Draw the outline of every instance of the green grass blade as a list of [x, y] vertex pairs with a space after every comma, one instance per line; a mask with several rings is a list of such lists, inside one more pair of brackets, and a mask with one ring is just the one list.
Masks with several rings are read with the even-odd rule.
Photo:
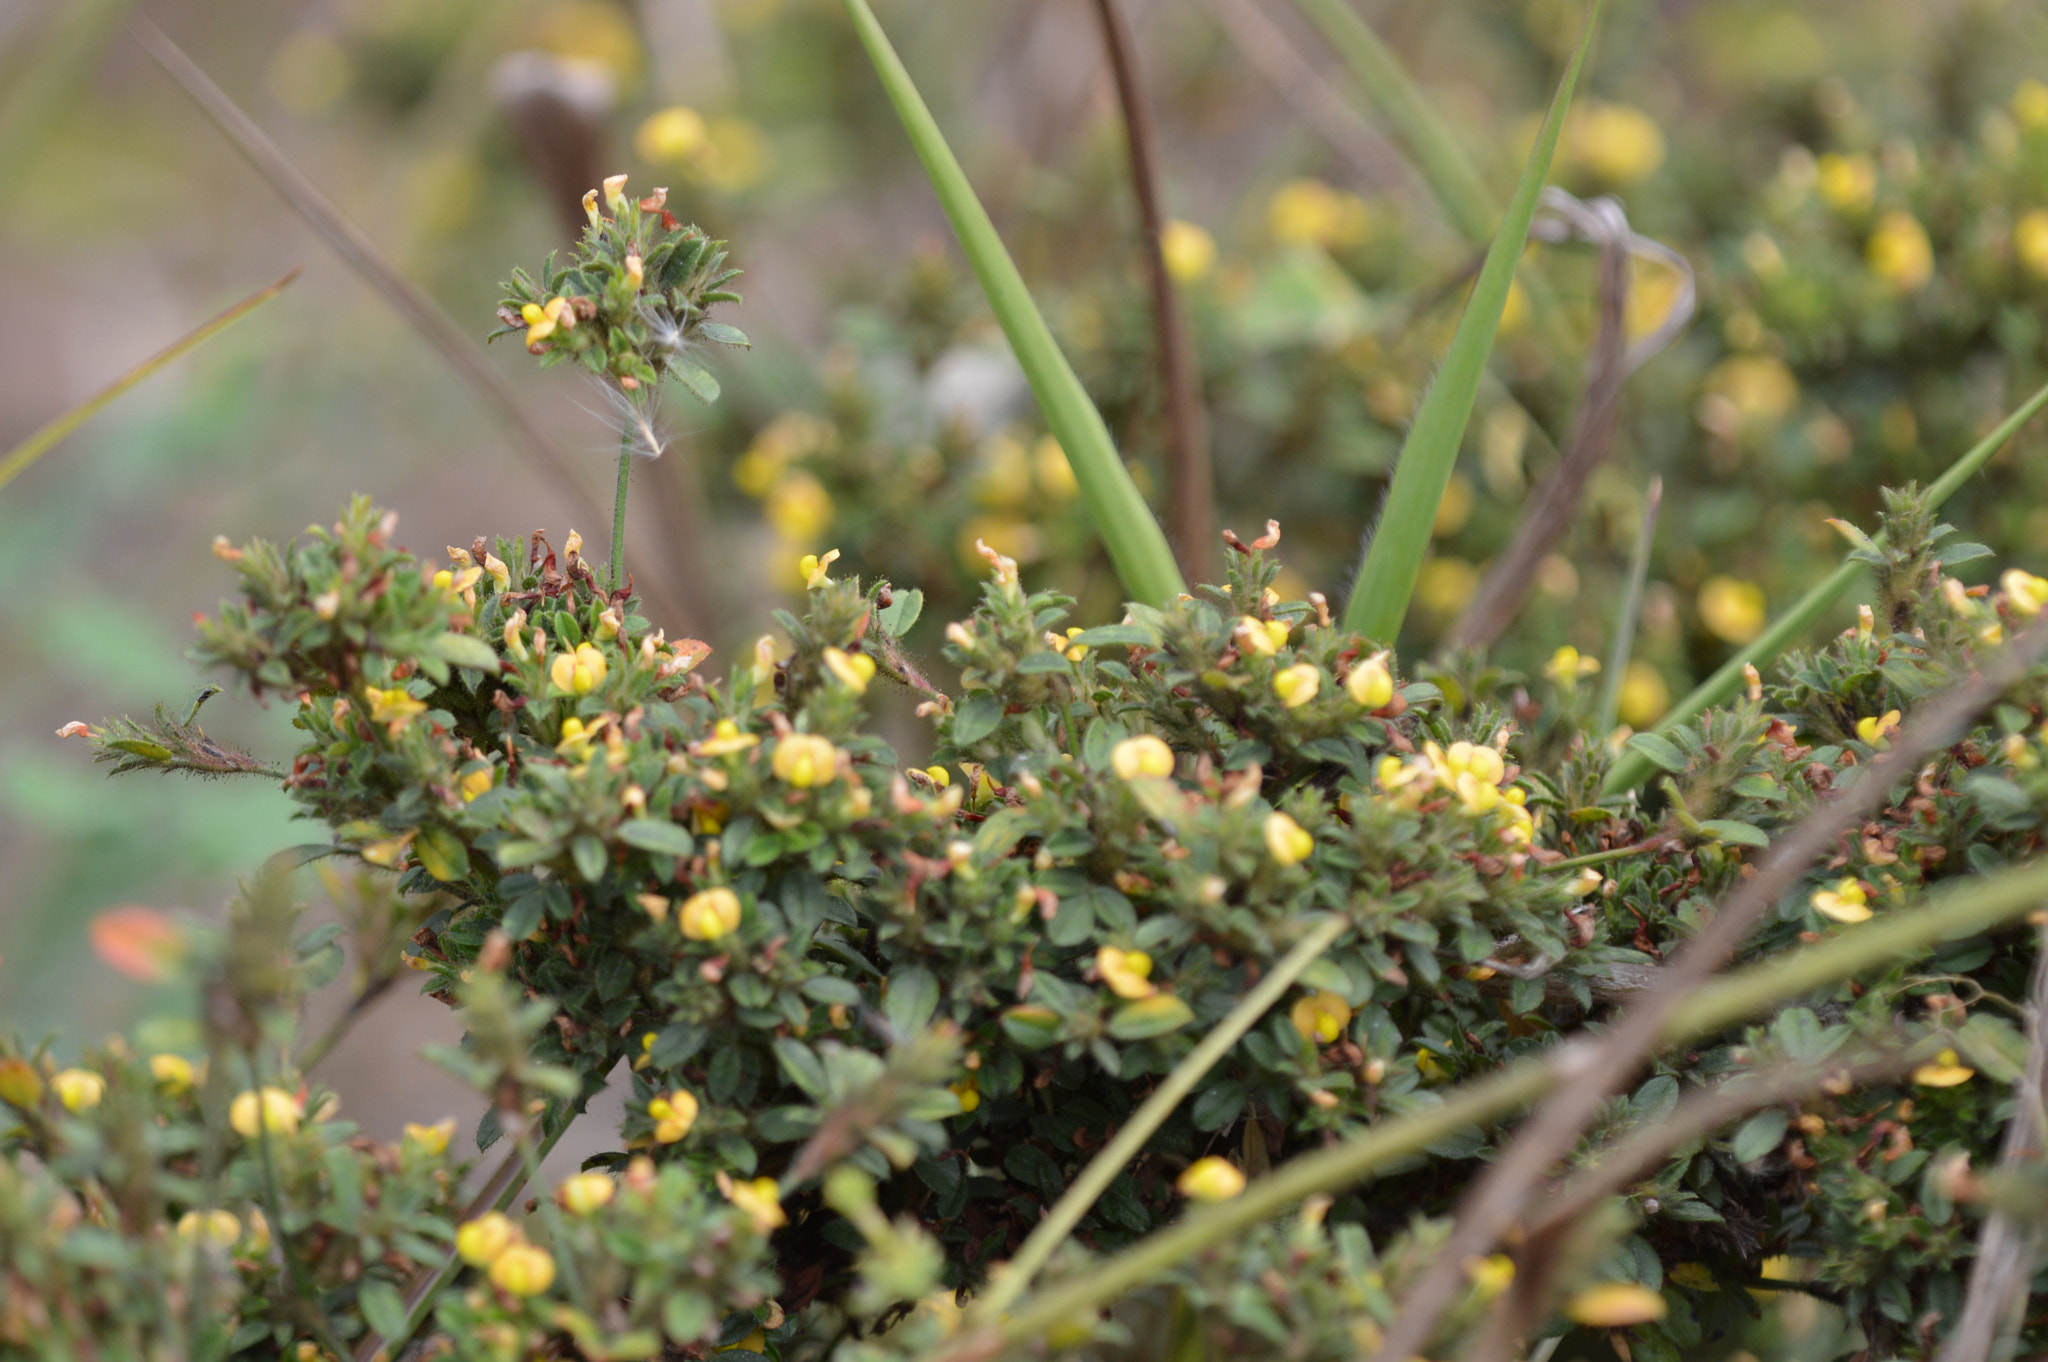
[[865, 0], [844, 0], [847, 12], [1028, 381], [1049, 429], [1067, 454], [1089, 514], [1131, 599], [1159, 606], [1187, 589], [1165, 536], [1120, 459], [1105, 424], [1034, 305], [1021, 276], [924, 101]]
[[[1865, 569], [1862, 564], [1852, 562], [1843, 564], [1811, 590], [1755, 640], [1738, 650], [1729, 660], [1672, 708], [1654, 731], [1661, 734], [1687, 722], [1709, 706], [1725, 702], [1743, 683], [1743, 666], [1750, 664], [1764, 665], [1806, 634], [1813, 624], [1844, 595]], [[1939, 508], [1989, 461], [2024, 424], [2048, 405], [2048, 386], [2044, 386], [1962, 456], [1927, 490], [1931, 507]], [[1610, 794], [1637, 787], [1656, 770], [1652, 763], [1631, 750], [1623, 753], [1610, 770], [1604, 789]]]
[[1345, 626], [1389, 645], [1397, 638], [1430, 538], [1432, 525], [1457, 457], [1508, 293], [1556, 148], [1575, 85], [1597, 25], [1601, 0], [1591, 5], [1581, 40], [1565, 73], [1460, 320], [1442, 366], [1421, 405], [1401, 451], [1381, 517], [1346, 610]]
[[0, 489], [62, 440], [122, 394], [185, 353], [214, 336], [274, 297], [297, 277], [299, 270], [295, 268], [282, 279], [236, 304], [120, 376], [115, 381], [75, 407], [41, 427], [0, 460]]
[[1593, 735], [1603, 737], [1616, 727], [1621, 686], [1632, 656], [1634, 641], [1640, 618], [1662, 495], [1662, 477], [1653, 477], [1648, 485], [1638, 539], [1633, 551], [1623, 599], [1617, 614], [1613, 637], [1594, 718]]
[[1353, 79], [1385, 119], [1405, 155], [1432, 192], [1457, 231], [1474, 245], [1489, 240], [1499, 209], [1496, 201], [1460, 144], [1381, 40], [1350, 6], [1349, 0], [1292, 0], [1298, 10], [1309, 19], [1347, 67]]

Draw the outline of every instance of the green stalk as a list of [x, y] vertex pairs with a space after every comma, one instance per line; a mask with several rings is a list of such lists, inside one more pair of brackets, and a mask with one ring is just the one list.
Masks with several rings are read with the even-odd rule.
[[1071, 1185], [973, 1307], [978, 1320], [998, 1317], [1022, 1294], [1037, 1273], [1111, 1183], [1194, 1087], [1350, 925], [1348, 917], [1329, 916], [1292, 949], [1179, 1063]]
[[1105, 424], [1038, 312], [1016, 267], [929, 110], [865, 0], [844, 0], [845, 8], [868, 55], [1030, 385], [1048, 428], [1068, 456], [1085, 505], [1129, 597], [1157, 607], [1187, 590], [1166, 539], [1118, 455]]
[[624, 548], [627, 499], [633, 449], [633, 441], [630, 432], [623, 436], [619, 455], [612, 530], [611, 553], [611, 584], [614, 591], [622, 589], [625, 581], [625, 567]]
[[1388, 123], [1399, 146], [1439, 202], [1455, 229], [1472, 244], [1486, 243], [1493, 230], [1499, 207], [1463, 148], [1401, 66], [1396, 57], [1345, 0], [1294, 0], [1295, 7], [1316, 27], [1348, 69], [1352, 78]]
[[220, 313], [115, 379], [111, 384], [37, 430], [0, 460], [0, 489], [84, 423], [124, 393], [182, 355], [222, 331], [275, 296], [297, 277], [300, 269], [295, 268], [283, 278]]
[[[1564, 1081], [1546, 1057], [1531, 1057], [1452, 1090], [1442, 1105], [1380, 1124], [1341, 1144], [1294, 1158], [1229, 1202], [1204, 1207], [1067, 1282], [1028, 1300], [996, 1328], [1006, 1344], [1031, 1339], [1155, 1278], [1213, 1245], [1270, 1220], [1310, 1195], [1342, 1189], [1468, 1125], [1490, 1123], [1528, 1105]], [[1662, 1032], [1665, 1044], [1688, 1042], [1893, 960], [1910, 957], [1942, 942], [1975, 935], [2028, 912], [2048, 896], [2048, 862], [2036, 862], [1999, 873], [1954, 883], [1925, 897], [1921, 906], [1836, 932], [1814, 945], [1740, 971], [1703, 989], [1676, 1009]], [[983, 1334], [966, 1336], [949, 1356], [962, 1357], [989, 1339]]]
[[1644, 512], [1638, 539], [1633, 551], [1624, 596], [1617, 614], [1612, 642], [1594, 719], [1593, 735], [1605, 738], [1616, 726], [1621, 685], [1631, 656], [1642, 607], [1662, 492], [1662, 477], [1653, 477], [1647, 489]]
[[1579, 44], [1561, 82], [1500, 227], [1494, 237], [1441, 368], [1422, 403], [1402, 449], [1376, 532], [1345, 611], [1345, 627], [1389, 645], [1397, 638], [1428, 545], [1437, 510], [1453, 470], [1513, 277], [1551, 164], [1576, 82], [1596, 28], [1602, 0], [1594, 0]]
[[[1864, 569], [1861, 563], [1846, 562], [1813, 588], [1763, 634], [1737, 652], [1698, 687], [1677, 703], [1653, 731], [1662, 734], [1688, 721], [1708, 707], [1726, 701], [1744, 682], [1744, 665], [1766, 663], [1804, 635], [1813, 623], [1837, 602]], [[2048, 385], [2033, 394], [1991, 432], [1957, 459], [1928, 490], [1929, 506], [1937, 509], [1988, 462], [2013, 435], [2048, 403]], [[1603, 789], [1609, 795], [1635, 788], [1654, 771], [1654, 764], [1636, 752], [1625, 751], [1610, 770]]]

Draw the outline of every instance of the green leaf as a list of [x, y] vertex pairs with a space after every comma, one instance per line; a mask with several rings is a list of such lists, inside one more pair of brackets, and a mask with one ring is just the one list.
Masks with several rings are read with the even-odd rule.
[[601, 879], [609, 861], [604, 845], [596, 836], [585, 833], [577, 835], [572, 841], [570, 848], [573, 860], [578, 873], [586, 882], [595, 883]]
[[940, 986], [935, 976], [921, 966], [898, 967], [890, 976], [881, 1010], [899, 1036], [907, 1036], [923, 1029], [934, 1017], [940, 998]]
[[1070, 639], [1069, 644], [1093, 648], [1117, 645], [1157, 647], [1160, 641], [1152, 630], [1136, 624], [1112, 624], [1088, 629]]
[[374, 1279], [363, 1282], [358, 1291], [358, 1300], [365, 1322], [377, 1332], [387, 1338], [397, 1338], [405, 1333], [406, 1311], [402, 1294], [394, 1285], [383, 1280]]
[[700, 322], [695, 329], [698, 335], [711, 342], [736, 348], [751, 349], [751, 342], [740, 329], [728, 324], [712, 321]]
[[695, 846], [694, 839], [687, 829], [669, 821], [647, 818], [634, 818], [623, 823], [615, 830], [619, 840], [639, 849], [676, 857], [687, 857], [694, 853]]
[[430, 653], [454, 665], [478, 670], [490, 675], [497, 675], [501, 666], [498, 654], [486, 643], [469, 635], [453, 632], [444, 632], [429, 642], [427, 648]]
[[921, 615], [924, 602], [923, 593], [917, 589], [891, 589], [891, 605], [881, 609], [876, 621], [886, 634], [900, 638], [913, 627]]
[[1187, 590], [1165, 537], [1116, 451], [1106, 425], [1053, 338], [1002, 241], [911, 78], [865, 0], [844, 0], [845, 7], [868, 55], [1030, 385], [1047, 426], [1068, 457], [1085, 506], [1129, 596], [1159, 606]]
[[995, 696], [987, 692], [976, 692], [963, 698], [956, 710], [951, 724], [950, 739], [956, 748], [967, 748], [994, 733], [1004, 718], [1003, 706]]
[[458, 883], [466, 879], [470, 872], [469, 850], [465, 843], [452, 830], [437, 826], [423, 827], [414, 840], [412, 849], [428, 873], [443, 883]]
[[1418, 410], [1400, 455], [1379, 523], [1345, 612], [1345, 627], [1390, 644], [1397, 638], [1430, 542], [1438, 508], [1450, 479], [1514, 276], [1561, 132], [1565, 115], [1598, 20], [1602, 0], [1594, 0], [1579, 43], [1550, 108], [1437, 375]]
[[1683, 774], [1689, 762], [1683, 752], [1671, 740], [1654, 733], [1638, 733], [1628, 739], [1626, 747], [1661, 769], [1674, 774]]
[[1003, 1013], [1000, 1020], [1004, 1032], [1015, 1043], [1027, 1049], [1041, 1049], [1053, 1044], [1058, 1040], [1062, 1026], [1061, 1017], [1049, 1008], [1037, 1006], [1017, 1006]]
[[1703, 820], [1699, 825], [1700, 830], [1721, 842], [1762, 848], [1769, 845], [1769, 836], [1754, 825], [1737, 820], [1723, 819]]
[[1731, 1140], [1731, 1155], [1738, 1163], [1747, 1164], [1763, 1157], [1779, 1147], [1789, 1124], [1788, 1112], [1783, 1107], [1774, 1107], [1755, 1113], [1738, 1128]]
[[1979, 1012], [1971, 1015], [1955, 1035], [1957, 1047], [1973, 1066], [1997, 1082], [2008, 1084], [2016, 1083], [2024, 1071], [2028, 1050], [2026, 1038], [2010, 1022], [1986, 1012]]
[[174, 754], [170, 749], [159, 744], [144, 740], [132, 739], [123, 739], [106, 742], [107, 747], [152, 761], [160, 762], [169, 760]]
[[722, 389], [717, 380], [707, 369], [686, 360], [674, 362], [671, 370], [680, 382], [697, 398], [708, 405], [717, 402]]
[[1107, 1029], [1110, 1035], [1119, 1040], [1132, 1041], [1152, 1038], [1174, 1032], [1194, 1020], [1194, 1013], [1187, 1003], [1174, 995], [1163, 994], [1125, 1004], [1110, 1020]]

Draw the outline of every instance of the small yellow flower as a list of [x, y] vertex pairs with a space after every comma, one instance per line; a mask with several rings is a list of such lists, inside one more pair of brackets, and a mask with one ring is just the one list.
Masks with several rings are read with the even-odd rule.
[[556, 1274], [556, 1263], [546, 1250], [531, 1244], [520, 1243], [507, 1246], [489, 1265], [488, 1276], [493, 1286], [510, 1295], [522, 1298], [536, 1296], [548, 1290]]
[[1214, 239], [1208, 231], [1196, 224], [1176, 219], [1166, 223], [1161, 231], [1160, 248], [1166, 269], [1173, 278], [1182, 283], [1190, 283], [1205, 277], [1213, 270], [1217, 253]]
[[505, 563], [494, 555], [487, 552], [484, 561], [484, 568], [500, 591], [508, 590], [510, 585], [509, 569]]
[[494, 779], [493, 770], [489, 767], [484, 767], [461, 776], [458, 781], [458, 790], [465, 803], [472, 802], [493, 787]]
[[1895, 210], [1887, 213], [1880, 219], [1866, 246], [1866, 259], [1873, 273], [1898, 292], [1909, 293], [1924, 287], [1932, 277], [1934, 261], [1931, 243], [1924, 228], [1910, 213]]
[[152, 1056], [149, 1062], [153, 1079], [162, 1090], [173, 1095], [181, 1095], [191, 1090], [196, 1082], [197, 1074], [194, 1066], [190, 1061], [179, 1055], [165, 1053]]
[[928, 776], [936, 787], [942, 790], [948, 788], [951, 783], [950, 773], [944, 766], [934, 765], [924, 769], [924, 774]]
[[1505, 1254], [1498, 1253], [1482, 1258], [1470, 1258], [1463, 1265], [1481, 1300], [1490, 1300], [1500, 1295], [1514, 1281], [1515, 1267], [1513, 1260]]
[[267, 1254], [272, 1244], [272, 1237], [270, 1227], [261, 1210], [251, 1206], [248, 1211], [246, 1228], [245, 1251], [259, 1257]]
[[1383, 794], [1402, 807], [1415, 808], [1435, 784], [1435, 772], [1428, 763], [1405, 763], [1399, 756], [1387, 755], [1382, 757], [1375, 769], [1376, 779]]
[[1838, 881], [1832, 890], [1825, 889], [1815, 890], [1810, 897], [1810, 905], [1824, 916], [1841, 923], [1858, 923], [1869, 920], [1873, 915], [1868, 906], [1867, 894], [1861, 883], [1853, 877], [1844, 877]]
[[693, 1126], [700, 1110], [698, 1099], [687, 1090], [679, 1088], [650, 1100], [647, 1113], [655, 1123], [654, 1138], [656, 1143], [667, 1144], [678, 1142], [685, 1137]]
[[567, 299], [559, 296], [547, 301], [546, 305], [526, 304], [521, 308], [521, 317], [527, 324], [526, 343], [529, 349], [552, 336], [559, 329], [573, 328], [575, 321], [575, 312]]
[[707, 125], [701, 114], [686, 106], [674, 105], [659, 110], [642, 122], [635, 134], [634, 147], [639, 156], [649, 164], [681, 166], [707, 145]]
[[1275, 861], [1284, 866], [1293, 866], [1306, 859], [1314, 849], [1314, 837], [1285, 812], [1274, 811], [1264, 821], [1264, 839], [1268, 852]]
[[1698, 594], [1697, 604], [1701, 619], [1711, 633], [1730, 643], [1745, 645], [1761, 633], [1766, 622], [1766, 604], [1762, 589], [1752, 582], [1718, 574], [1705, 579]]
[[978, 1088], [978, 1081], [975, 1076], [970, 1075], [965, 1079], [949, 1085], [949, 1089], [960, 1101], [963, 1114], [970, 1113], [978, 1109], [981, 1099]]
[[1098, 949], [1096, 960], [1097, 970], [1110, 989], [1120, 997], [1133, 1000], [1151, 997], [1157, 993], [1157, 986], [1148, 981], [1154, 963], [1147, 953], [1135, 950], [1129, 951], [1106, 945]]
[[2048, 127], [2048, 86], [2039, 80], [2031, 77], [2021, 81], [2010, 101], [2009, 108], [2014, 119], [2022, 128], [2033, 129]]
[[1127, 782], [1147, 778], [1163, 778], [1172, 776], [1175, 764], [1174, 754], [1163, 740], [1153, 735], [1146, 734], [1123, 740], [1112, 751], [1112, 766], [1118, 776]]
[[[784, 540], [797, 544], [812, 542], [832, 524], [835, 514], [835, 505], [829, 492], [815, 476], [803, 470], [787, 470], [770, 488], [763, 502], [763, 515]], [[804, 574], [813, 589], [831, 579], [821, 576], [829, 557], [820, 558], [816, 574], [807, 569]]]
[[1953, 1087], [1969, 1081], [1975, 1074], [1974, 1070], [1961, 1064], [1957, 1052], [1952, 1049], [1943, 1049], [1933, 1062], [1915, 1068], [1912, 1073], [1913, 1082], [1922, 1086], [1935, 1087]]
[[1193, 1201], [1214, 1202], [1229, 1200], [1241, 1194], [1246, 1184], [1245, 1174], [1226, 1159], [1216, 1156], [1206, 1156], [1189, 1165], [1176, 1180], [1176, 1190], [1183, 1196]]
[[721, 1170], [717, 1179], [718, 1188], [734, 1205], [748, 1214], [758, 1232], [765, 1235], [787, 1223], [787, 1216], [780, 1203], [778, 1185], [773, 1177], [764, 1177], [748, 1181], [735, 1181]]
[[694, 749], [696, 754], [702, 756], [720, 756], [735, 753], [754, 746], [761, 741], [758, 735], [741, 731], [735, 721], [729, 718], [719, 720], [714, 727], [713, 736], [697, 744]]
[[2000, 584], [2009, 604], [2016, 613], [2028, 618], [2034, 618], [2048, 602], [2048, 581], [2018, 569], [2010, 569], [2001, 575]]
[[401, 686], [388, 689], [366, 688], [372, 722], [387, 724], [394, 734], [427, 709], [425, 702], [413, 697]]
[[525, 609], [518, 609], [508, 619], [503, 627], [502, 636], [507, 651], [520, 661], [526, 661], [530, 655], [524, 640], [528, 617]]
[[738, 927], [742, 914], [741, 901], [733, 890], [720, 886], [699, 891], [685, 900], [677, 914], [680, 931], [689, 939], [710, 942], [727, 935]]
[[406, 1145], [420, 1150], [429, 1157], [438, 1158], [447, 1151], [456, 1126], [455, 1118], [449, 1117], [432, 1124], [406, 1123], [403, 1127], [403, 1140]]
[[103, 1098], [106, 1085], [104, 1078], [96, 1072], [71, 1067], [52, 1076], [50, 1085], [66, 1110], [74, 1114], [79, 1114], [98, 1106]]
[[1712, 398], [1724, 403], [1748, 426], [1760, 429], [1772, 427], [1790, 414], [1798, 402], [1799, 389], [1796, 377], [1782, 361], [1768, 355], [1735, 355], [1717, 364], [1706, 377], [1705, 389]]
[[1353, 701], [1368, 711], [1378, 711], [1392, 702], [1395, 692], [1394, 680], [1386, 661], [1389, 655], [1385, 650], [1353, 664], [1346, 680], [1346, 688]]
[[713, 1352], [736, 1351], [746, 1351], [765, 1353], [766, 1341], [764, 1331], [757, 1327], [736, 1343], [714, 1348]]
[[1371, 233], [1371, 209], [1362, 199], [1315, 179], [1294, 179], [1282, 185], [1268, 205], [1268, 227], [1275, 239], [1284, 244], [1319, 245], [1328, 248], [1342, 248], [1360, 244]]
[[1879, 716], [1868, 716], [1857, 719], [1855, 726], [1855, 731], [1859, 740], [1878, 751], [1888, 750], [1890, 746], [1890, 737], [1899, 731], [1901, 716], [1900, 710], [1892, 709]]
[[1341, 1036], [1353, 1017], [1352, 1009], [1342, 996], [1328, 989], [1297, 1000], [1290, 1009], [1290, 1020], [1296, 1030], [1307, 1040], [1329, 1045]]
[[289, 1135], [297, 1131], [302, 1115], [301, 1105], [293, 1095], [277, 1087], [265, 1086], [259, 1089], [244, 1091], [234, 1099], [230, 1106], [229, 1123], [234, 1131], [245, 1139], [253, 1140], [263, 1133]]
[[805, 789], [826, 784], [835, 778], [839, 753], [829, 740], [819, 735], [797, 733], [780, 740], [772, 757], [771, 768], [776, 778], [799, 789]]
[[867, 654], [850, 654], [836, 647], [828, 647], [823, 652], [823, 660], [827, 669], [843, 686], [857, 694], [864, 694], [869, 683], [876, 673], [876, 662]]
[[602, 185], [605, 202], [615, 211], [621, 211], [625, 206], [625, 198], [624, 189], [629, 177], [625, 174], [618, 174], [604, 178]]
[[1824, 153], [1814, 164], [1815, 184], [1822, 199], [1831, 207], [1841, 212], [1855, 214], [1866, 212], [1874, 204], [1877, 184], [1877, 169], [1874, 160], [1865, 153]]
[[565, 652], [557, 656], [550, 666], [550, 680], [557, 690], [576, 696], [588, 695], [602, 684], [609, 672], [604, 652], [589, 642], [577, 644], [573, 652]]
[[1249, 655], [1272, 656], [1288, 641], [1290, 630], [1286, 622], [1278, 620], [1263, 621], [1248, 615], [1240, 618], [1232, 631], [1242, 651]]
[[1313, 700], [1320, 690], [1321, 674], [1313, 664], [1299, 663], [1277, 672], [1273, 679], [1273, 689], [1283, 706], [1289, 709], [1299, 708]]
[[1700, 1292], [1716, 1292], [1719, 1287], [1711, 1269], [1701, 1262], [1682, 1262], [1671, 1267], [1666, 1275], [1676, 1285]]
[[1635, 1283], [1608, 1282], [1577, 1292], [1566, 1302], [1565, 1313], [1572, 1321], [1586, 1326], [1616, 1328], [1655, 1322], [1664, 1319], [1668, 1312], [1668, 1304], [1660, 1293]]
[[1582, 656], [1574, 646], [1566, 645], [1558, 648], [1544, 669], [1544, 673], [1563, 690], [1568, 692], [1575, 689], [1578, 680], [1598, 672], [1601, 664], [1594, 658]]
[[1659, 670], [1647, 661], [1631, 661], [1623, 674], [1617, 705], [1618, 717], [1633, 728], [1645, 728], [1657, 722], [1668, 711], [1671, 700], [1670, 690]]
[[840, 550], [832, 549], [822, 556], [815, 554], [806, 554], [799, 560], [799, 573], [805, 579], [808, 590], [816, 590], [831, 583], [832, 579], [826, 575], [830, 565], [840, 557]]
[[1656, 124], [1640, 110], [1627, 105], [1586, 101], [1572, 109], [1568, 149], [1577, 163], [1606, 184], [1623, 185], [1641, 181], [1657, 169], [1665, 155], [1665, 139]]
[[2022, 214], [2015, 223], [2013, 229], [2013, 248], [2016, 261], [2025, 273], [2037, 279], [2048, 279], [2048, 209], [2035, 209]]
[[208, 1211], [191, 1210], [182, 1215], [175, 1226], [175, 1232], [180, 1239], [207, 1248], [222, 1250], [230, 1249], [242, 1236], [242, 1226], [238, 1218], [226, 1210], [215, 1209]]
[[558, 1204], [573, 1215], [588, 1216], [608, 1205], [616, 1194], [617, 1186], [612, 1177], [602, 1172], [589, 1171], [570, 1176], [558, 1187], [556, 1197]]

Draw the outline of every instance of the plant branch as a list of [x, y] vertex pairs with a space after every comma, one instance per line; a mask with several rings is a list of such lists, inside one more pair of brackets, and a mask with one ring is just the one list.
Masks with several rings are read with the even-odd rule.
[[615, 592], [623, 588], [626, 581], [624, 547], [628, 493], [634, 442], [630, 432], [623, 436], [618, 456], [617, 479], [613, 512], [610, 573], [611, 589]]
[[1316, 926], [1185, 1056], [1074, 1181], [975, 1305], [975, 1317], [981, 1321], [996, 1319], [1029, 1287], [1031, 1280], [1115, 1178], [1194, 1087], [1351, 924], [1347, 917], [1332, 915]]
[[1215, 577], [1215, 514], [1212, 471], [1198, 365], [1185, 314], [1163, 255], [1165, 217], [1162, 211], [1156, 135], [1137, 66], [1134, 39], [1117, 0], [1095, 0], [1125, 126], [1131, 184], [1139, 209], [1143, 253], [1150, 288], [1155, 338], [1165, 413], [1171, 506], [1170, 526], [1182, 575], [1194, 583]]
[[307, 1073], [329, 1054], [366, 1011], [392, 987], [397, 977], [393, 974], [387, 973], [366, 983], [343, 1011], [334, 1018], [320, 1036], [310, 1043], [295, 1061], [295, 1070], [302, 1074]]
[[1384, 1362], [1399, 1362], [1421, 1351], [1441, 1314], [1465, 1286], [1464, 1261], [1486, 1255], [1527, 1209], [1550, 1168], [1569, 1153], [1606, 1101], [1669, 1034], [1674, 1021], [1735, 951], [1756, 921], [1804, 876], [1813, 861], [1833, 846], [1839, 836], [1881, 806], [1898, 782], [1910, 778], [1924, 758], [1953, 742], [1966, 724], [2048, 651], [2048, 622], [2022, 632], [1984, 666], [1980, 676], [1925, 706], [1886, 752], [1775, 845], [1748, 878], [1666, 968], [1658, 988], [1641, 993], [1598, 1040], [1588, 1039], [1578, 1078], [1541, 1107], [1465, 1197], [1452, 1234], [1413, 1288], [1377, 1356]]

